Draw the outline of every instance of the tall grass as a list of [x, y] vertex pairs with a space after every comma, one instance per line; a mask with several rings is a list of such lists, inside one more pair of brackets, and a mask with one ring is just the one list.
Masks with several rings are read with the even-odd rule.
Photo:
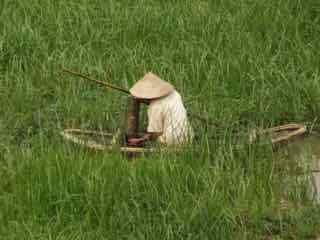
[[[319, 226], [319, 210], [306, 200], [303, 187], [290, 191], [281, 185], [282, 177], [277, 171], [277, 159], [270, 147], [249, 146], [244, 143], [237, 149], [233, 144], [232, 129], [264, 126], [293, 121], [312, 121], [319, 116], [320, 77], [319, 66], [320, 5], [317, 0], [249, 1], [143, 1], [87, 1], [34, 0], [26, 1], [1, 0], [0, 5], [0, 184], [0, 236], [4, 239], [259, 239], [273, 235], [283, 238], [299, 239], [311, 236]], [[191, 120], [200, 138], [199, 144], [181, 153], [153, 154], [129, 163], [116, 151], [108, 153], [92, 153], [65, 143], [57, 134], [64, 127], [98, 128], [113, 131], [121, 125], [126, 101], [121, 94], [100, 89], [86, 82], [59, 73], [60, 66], [71, 68], [128, 88], [147, 71], [151, 70], [172, 83], [187, 101], [188, 111], [202, 115], [230, 127], [218, 129]], [[280, 204], [284, 190], [289, 191], [290, 199], [299, 208], [282, 211]]]

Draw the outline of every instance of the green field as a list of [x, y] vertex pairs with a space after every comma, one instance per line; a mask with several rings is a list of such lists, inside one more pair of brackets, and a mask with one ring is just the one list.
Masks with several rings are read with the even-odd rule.
[[[0, 239], [227, 239], [312, 239], [320, 230], [320, 209], [306, 198], [306, 183], [286, 170], [285, 164], [281, 164], [270, 146], [249, 145], [240, 139], [240, 148], [234, 144], [234, 132], [238, 136], [255, 126], [266, 127], [291, 122], [316, 122], [320, 113], [320, 2], [316, 0], [220, 0], [204, 1], [108, 0], [104, 1], [92, 0], [66, 1], [58, 0], [0, 1]], [[117, 151], [94, 153], [64, 142], [58, 134], [63, 128], [74, 127], [114, 131], [123, 125], [127, 97], [115, 91], [107, 91], [85, 81], [60, 73], [61, 66], [81, 72], [123, 87], [128, 88], [147, 71], [152, 71], [173, 84], [185, 99], [188, 112], [216, 121], [218, 128], [190, 119], [199, 137], [199, 142], [178, 153], [171, 152], [148, 155], [129, 163]], [[290, 208], [283, 208], [283, 198]], [[289, 179], [290, 187], [283, 183]]]

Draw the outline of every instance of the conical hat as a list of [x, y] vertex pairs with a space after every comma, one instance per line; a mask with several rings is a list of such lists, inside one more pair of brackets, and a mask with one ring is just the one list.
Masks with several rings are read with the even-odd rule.
[[156, 75], [150, 72], [149, 72], [141, 79], [137, 81], [129, 91], [130, 91], [131, 95], [135, 97], [135, 98], [144, 99], [154, 99], [163, 97], [168, 95], [175, 89], [172, 85], [165, 81], [161, 79]]

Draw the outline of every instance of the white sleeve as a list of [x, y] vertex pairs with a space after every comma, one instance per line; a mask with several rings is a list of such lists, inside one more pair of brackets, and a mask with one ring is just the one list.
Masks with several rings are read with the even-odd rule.
[[148, 126], [147, 131], [150, 132], [163, 132], [163, 115], [161, 105], [155, 104], [150, 104], [148, 110]]

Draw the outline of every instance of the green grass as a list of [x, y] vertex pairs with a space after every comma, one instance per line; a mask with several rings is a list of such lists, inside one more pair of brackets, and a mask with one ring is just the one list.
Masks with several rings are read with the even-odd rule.
[[[231, 132], [233, 128], [247, 129], [254, 126], [268, 126], [290, 122], [309, 122], [319, 117], [320, 103], [320, 5], [317, 0], [267, 0], [160, 1], [101, 1], [91, 0], [71, 1], [35, 0], [25, 1], [1, 0], [0, 5], [0, 221], [0, 239], [262, 239], [270, 235], [277, 239], [305, 239], [314, 235], [319, 228], [319, 208], [306, 200], [305, 189], [294, 176], [291, 180], [293, 187], [289, 189], [282, 185], [283, 177], [277, 170], [278, 159], [269, 147], [243, 145], [241, 149], [234, 148]], [[57, 133], [65, 127], [100, 128], [112, 131], [123, 125], [126, 98], [119, 93], [103, 90], [84, 81], [59, 73], [61, 65], [128, 88], [147, 71], [152, 71], [174, 84], [185, 100], [198, 99], [187, 103], [187, 110], [231, 127], [222, 130], [206, 127], [193, 118], [192, 122], [201, 139], [198, 145], [181, 153], [152, 154], [130, 164], [117, 152], [95, 154], [65, 143]], [[280, 201], [285, 193], [294, 207], [281, 211]]]

